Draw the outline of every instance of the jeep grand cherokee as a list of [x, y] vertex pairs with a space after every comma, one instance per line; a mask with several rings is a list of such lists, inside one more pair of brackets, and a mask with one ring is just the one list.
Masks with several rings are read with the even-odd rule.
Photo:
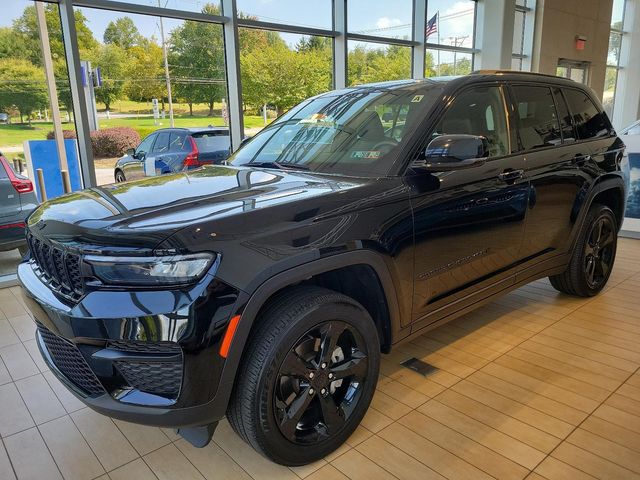
[[547, 276], [559, 291], [583, 297], [596, 295], [607, 283], [614, 261], [625, 196], [619, 166], [625, 150], [593, 92], [570, 80], [525, 73], [479, 72], [461, 78], [412, 80], [358, 86], [309, 98], [264, 129], [230, 158], [230, 166], [207, 166], [193, 171], [88, 189], [44, 203], [29, 217], [27, 234], [31, 255], [17, 271], [36, 324], [38, 346], [51, 369], [86, 405], [113, 418], [174, 428], [195, 445], [204, 446], [225, 414], [235, 431], [259, 452], [284, 465], [301, 465], [323, 457], [343, 443], [362, 420], [375, 390], [381, 353], [530, 281]]

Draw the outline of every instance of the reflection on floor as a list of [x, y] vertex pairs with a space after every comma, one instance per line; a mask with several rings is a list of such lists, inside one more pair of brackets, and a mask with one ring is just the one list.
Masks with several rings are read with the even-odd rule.
[[0, 251], [0, 276], [5, 275], [11, 274], [15, 274], [17, 266], [21, 259], [22, 258], [17, 249], [9, 251]]
[[[90, 410], [69, 394], [44, 366], [33, 339], [33, 323], [17, 298], [17, 287], [0, 291], [0, 478], [79, 479], [279, 479], [483, 479], [627, 479], [640, 477], [640, 242], [626, 239], [620, 241], [618, 260], [607, 291], [594, 299], [575, 299], [556, 293], [544, 279], [522, 288], [454, 322], [426, 334], [384, 358], [377, 394], [362, 424], [348, 442], [324, 460], [305, 467], [291, 469], [270, 463], [242, 442], [223, 421], [207, 449], [195, 449], [169, 431], [110, 420]], [[409, 357], [417, 357], [437, 367], [437, 371], [426, 378], [398, 364]]]

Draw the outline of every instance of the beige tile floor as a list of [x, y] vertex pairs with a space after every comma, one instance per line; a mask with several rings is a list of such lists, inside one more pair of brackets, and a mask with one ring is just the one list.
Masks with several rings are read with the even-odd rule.
[[[372, 406], [358, 430], [341, 448], [324, 460], [305, 467], [291, 469], [268, 462], [240, 440], [225, 421], [221, 423], [210, 446], [196, 450], [171, 431], [114, 421], [91, 411], [66, 391], [45, 367], [36, 348], [32, 323], [18, 299], [16, 288], [0, 290], [0, 480], [11, 479], [192, 479], [443, 479], [623, 479], [640, 478], [640, 242], [623, 239], [620, 244], [617, 264], [606, 292], [589, 301], [556, 294], [545, 279], [522, 288], [470, 314], [402, 346], [383, 360], [380, 382]], [[399, 366], [400, 361], [414, 355], [439, 368], [428, 379]]]

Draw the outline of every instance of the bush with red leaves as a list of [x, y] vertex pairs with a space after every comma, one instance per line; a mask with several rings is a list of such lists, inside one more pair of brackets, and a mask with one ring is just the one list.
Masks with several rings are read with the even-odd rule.
[[[140, 136], [134, 128], [126, 127], [114, 127], [91, 132], [90, 136], [93, 153], [95, 158], [109, 158], [121, 156], [130, 148], [135, 148], [140, 142]], [[63, 137], [66, 139], [76, 139], [75, 131], [69, 130], [63, 130]], [[47, 133], [47, 139], [51, 140], [55, 137], [53, 132]]]

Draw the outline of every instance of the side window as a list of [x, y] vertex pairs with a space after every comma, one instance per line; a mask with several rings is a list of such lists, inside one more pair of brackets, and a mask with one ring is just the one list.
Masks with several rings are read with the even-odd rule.
[[456, 96], [451, 106], [445, 113], [433, 133], [432, 138], [445, 134], [464, 134], [482, 136], [486, 137], [489, 143], [490, 157], [498, 157], [509, 153], [509, 134], [505, 114], [503, 98], [499, 87], [479, 87], [466, 90]]
[[176, 151], [182, 149], [186, 138], [186, 132], [171, 132], [170, 136], [169, 145], [169, 151]]
[[169, 146], [169, 142], [170, 132], [160, 132], [155, 143], [153, 147], [153, 153], [163, 153], [168, 151]]
[[528, 150], [561, 144], [561, 134], [553, 97], [550, 88], [534, 86], [513, 86], [516, 105], [520, 136], [524, 149]]
[[573, 142], [576, 140], [570, 113], [569, 112], [564, 98], [560, 90], [556, 88], [554, 91], [554, 97], [561, 129], [564, 143]]
[[590, 98], [584, 92], [577, 90], [568, 88], [563, 90], [575, 123], [579, 139], [587, 139], [605, 136], [609, 135], [610, 124], [604, 112], [600, 112]]
[[135, 153], [139, 155], [143, 153], [145, 154], [149, 152], [157, 135], [155, 133], [147, 136], [138, 146]]

